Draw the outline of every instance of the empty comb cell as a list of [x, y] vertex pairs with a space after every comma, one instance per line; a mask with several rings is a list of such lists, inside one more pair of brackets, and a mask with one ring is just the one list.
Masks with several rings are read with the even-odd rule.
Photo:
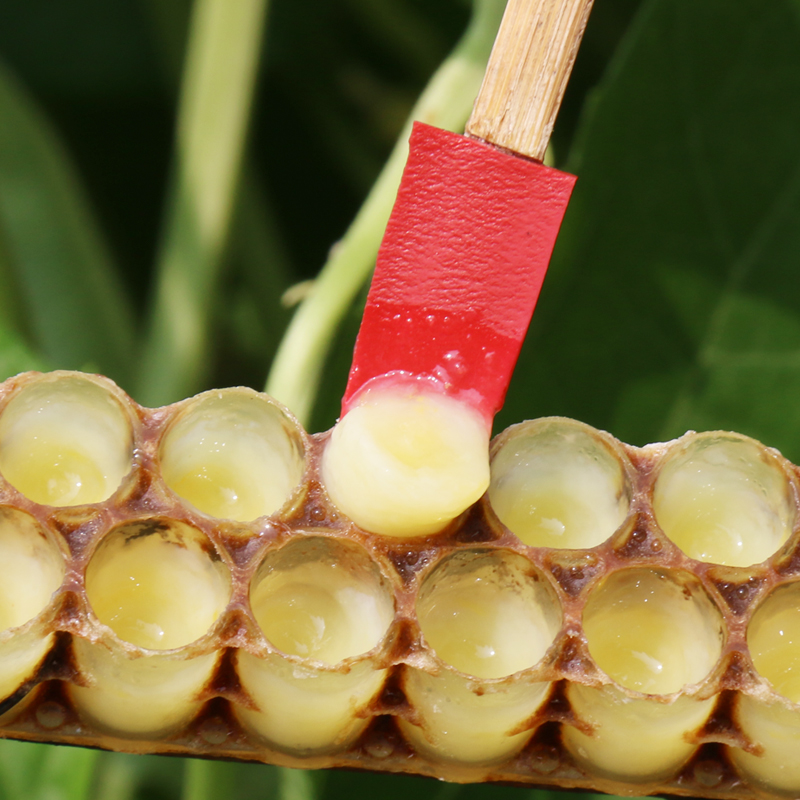
[[750, 566], [771, 557], [791, 534], [795, 519], [795, 501], [792, 487], [782, 460], [756, 441], [736, 434], [710, 432], [701, 434], [689, 434], [674, 445], [662, 464], [655, 484], [653, 505], [657, 521], [666, 535], [686, 554], [701, 561], [740, 567]]
[[52, 534], [47, 533], [30, 515], [8, 507], [0, 507], [0, 701], [17, 691], [23, 683], [30, 679], [52, 644], [54, 637], [47, 622], [42, 621], [38, 624], [34, 621], [49, 604], [53, 594], [62, 583], [65, 572], [64, 554]]
[[591, 548], [607, 540], [627, 517], [632, 492], [626, 473], [627, 458], [606, 436], [584, 424], [564, 418], [546, 418], [513, 426], [496, 439], [492, 447], [491, 480], [488, 496], [492, 508], [501, 522], [526, 544], [539, 547], [574, 548]]
[[0, 414], [0, 473], [18, 491], [34, 502], [52, 506], [74, 506], [105, 501], [116, 491], [133, 466], [133, 430], [130, 410], [123, 406], [123, 395], [106, 379], [77, 373], [57, 372], [34, 377], [13, 394]]
[[194, 699], [210, 676], [218, 657], [185, 647], [206, 635], [227, 605], [230, 595], [230, 575], [205, 535], [198, 530], [174, 520], [153, 519], [130, 523], [111, 532], [96, 549], [86, 570], [86, 596], [98, 620], [110, 630], [99, 643], [76, 639], [74, 645], [78, 664], [91, 683], [89, 688], [74, 686], [70, 689], [80, 712], [104, 729], [131, 736], [154, 735], [184, 723], [199, 706]]
[[289, 499], [301, 480], [305, 467], [305, 447], [302, 432], [298, 424], [285, 409], [269, 397], [244, 388], [211, 391], [201, 395], [179, 408], [160, 445], [159, 454], [162, 476], [170, 489], [201, 512], [214, 517], [245, 521], [276, 513]]
[[341, 750], [365, 728], [368, 720], [357, 713], [379, 692], [387, 672], [377, 665], [374, 653], [383, 640], [396, 612], [390, 584], [364, 549], [348, 541], [320, 536], [301, 537], [268, 554], [251, 580], [250, 603], [254, 616], [267, 641], [277, 652], [260, 656], [241, 651], [236, 662], [241, 683], [260, 710], [237, 708], [237, 714], [246, 726], [278, 748], [294, 753], [320, 753]]
[[406, 694], [421, 718], [418, 726], [401, 719], [402, 731], [417, 749], [433, 758], [479, 765], [505, 760], [523, 747], [533, 731], [517, 729], [544, 701], [549, 685], [533, 675], [514, 676], [539, 664], [553, 643], [561, 625], [561, 612], [553, 589], [525, 558], [506, 550], [469, 550], [446, 557], [425, 577], [417, 601], [417, 614], [424, 642], [447, 667], [434, 673], [408, 668], [404, 684]]
[[[630, 780], [661, 780], [673, 774], [697, 749], [688, 737], [708, 719], [714, 700], [695, 700], [690, 689], [707, 677], [721, 656], [724, 638], [722, 618], [696, 579], [685, 573], [640, 568], [616, 571], [588, 596], [583, 615], [583, 627], [590, 653], [597, 666], [616, 684], [598, 688], [571, 684], [567, 694], [578, 717], [594, 727], [591, 736], [567, 725], [564, 729], [564, 744], [583, 767], [612, 778]], [[664, 697], [682, 692], [682, 697]]]

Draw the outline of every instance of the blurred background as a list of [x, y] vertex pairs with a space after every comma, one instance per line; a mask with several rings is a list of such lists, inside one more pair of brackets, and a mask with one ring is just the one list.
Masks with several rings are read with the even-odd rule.
[[[331, 427], [337, 415], [371, 265], [400, 171], [404, 127], [412, 115], [458, 130], [468, 116], [503, 4], [500, 0], [140, 0], [0, 0], [0, 379], [26, 369], [70, 368], [104, 371], [142, 404], [162, 405], [209, 387], [242, 384], [272, 390], [313, 432]], [[578, 417], [634, 444], [673, 437], [689, 429], [738, 429], [800, 461], [800, 102], [800, 0], [597, 0], [552, 141], [551, 162], [581, 176], [498, 429], [524, 418], [553, 414]], [[423, 779], [338, 772], [321, 774], [1, 742], [0, 798], [339, 798], [365, 796], [510, 800], [547, 794], [519, 788], [450, 786]], [[285, 335], [298, 303], [308, 309], [293, 325], [312, 342], [301, 347]]]

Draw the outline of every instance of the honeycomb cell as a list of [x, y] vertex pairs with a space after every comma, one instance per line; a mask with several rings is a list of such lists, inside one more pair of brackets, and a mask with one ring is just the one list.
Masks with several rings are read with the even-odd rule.
[[798, 707], [776, 698], [771, 699], [744, 695], [739, 697], [735, 714], [742, 731], [759, 750], [757, 754], [734, 748], [728, 748], [731, 761], [742, 776], [761, 790], [795, 798], [800, 794], [800, 724]]
[[657, 520], [663, 531], [684, 553], [697, 560], [732, 566], [743, 567], [759, 563], [770, 557], [790, 536], [794, 523], [795, 513], [792, 489], [786, 472], [778, 458], [757, 442], [739, 434], [705, 433], [689, 435], [674, 446], [661, 466], [654, 490], [653, 505]]
[[13, 508], [0, 507], [0, 631], [23, 625], [39, 614], [47, 605], [53, 594], [61, 585], [65, 572], [64, 556], [52, 536], [45, 532], [31, 516]]
[[259, 707], [258, 711], [237, 707], [237, 714], [246, 727], [279, 748], [293, 753], [322, 753], [342, 750], [359, 735], [369, 720], [358, 713], [379, 692], [387, 671], [376, 667], [374, 658], [369, 655], [382, 641], [394, 617], [395, 607], [390, 585], [362, 547], [342, 540], [320, 536], [299, 537], [267, 555], [250, 584], [250, 602], [253, 613], [266, 638], [279, 652], [262, 657], [241, 651], [237, 658], [237, 672], [243, 686]]
[[747, 643], [756, 670], [769, 681], [775, 690], [793, 703], [800, 703], [800, 612], [800, 583], [794, 583], [778, 588], [759, 606], [752, 618], [747, 630]]
[[102, 731], [125, 738], [159, 739], [183, 728], [201, 707], [198, 697], [203, 687], [209, 681], [221, 654], [214, 652], [196, 655], [185, 651], [157, 652], [145, 654], [130, 651], [118, 642], [95, 643], [77, 637], [72, 641], [76, 660], [87, 686], [69, 684], [68, 691], [81, 717], [91, 725]]
[[195, 398], [179, 411], [168, 427], [160, 445], [159, 454], [162, 475], [169, 488], [200, 511], [210, 516], [244, 522], [275, 513], [286, 503], [301, 480], [305, 466], [303, 435], [299, 425], [282, 406], [269, 397], [244, 388], [234, 388], [206, 393]]
[[500, 678], [531, 667], [539, 662], [553, 642], [561, 624], [561, 612], [552, 589], [525, 558], [506, 550], [470, 550], [459, 552], [446, 558], [425, 578], [417, 600], [417, 613], [424, 640], [444, 662], [462, 672], [483, 679]]
[[103, 502], [115, 492], [133, 466], [133, 440], [132, 417], [115, 387], [104, 379], [78, 373], [57, 372], [33, 377], [14, 394], [0, 415], [0, 471], [7, 481], [31, 501], [52, 506], [70, 506]]
[[397, 720], [401, 731], [417, 752], [436, 763], [445, 762], [476, 767], [484, 767], [504, 763], [522, 749], [534, 732], [524, 725], [546, 701], [551, 683], [521, 677], [502, 681], [476, 681], [446, 668], [434, 675], [418, 669], [409, 668], [404, 674], [403, 689], [417, 715], [416, 724], [404, 719]]
[[365, 658], [344, 669], [317, 667], [287, 659], [275, 654], [262, 658], [240, 651], [237, 655], [237, 673], [243, 686], [257, 706], [258, 710], [235, 706], [235, 713], [245, 728], [277, 749], [300, 756], [343, 752], [359, 737], [370, 721], [365, 709], [381, 690], [387, 674], [386, 669], [376, 669], [373, 659]]
[[[65, 572], [64, 557], [54, 539], [29, 515], [9, 507], [0, 507], [0, 701], [12, 694], [33, 675], [38, 665], [52, 645], [54, 635], [43, 626], [29, 625], [47, 606], [53, 594], [61, 585]], [[28, 628], [20, 631], [21, 626]]]
[[174, 520], [153, 519], [130, 523], [116, 529], [106, 536], [93, 555], [86, 571], [86, 593], [95, 615], [123, 641], [150, 650], [167, 650], [181, 647], [205, 635], [228, 604], [231, 586], [230, 577], [206, 536], [196, 529]]
[[[697, 748], [690, 737], [709, 717], [715, 699], [696, 699], [689, 689], [707, 677], [721, 655], [724, 636], [722, 618], [694, 577], [685, 573], [639, 568], [615, 572], [588, 596], [583, 615], [583, 626], [590, 653], [597, 664], [615, 683], [600, 688], [571, 684], [566, 692], [576, 716], [593, 727], [591, 735], [569, 725], [563, 728], [563, 744], [589, 773], [631, 782], [664, 780], [675, 774]], [[650, 696], [630, 696], [632, 691]]]
[[492, 446], [491, 481], [488, 496], [491, 505], [501, 522], [526, 544], [539, 547], [572, 548], [591, 548], [603, 542], [625, 521], [630, 506], [631, 490], [626, 474], [624, 455], [596, 430], [576, 421], [560, 418], [545, 418], [513, 426], [500, 435]]
[[[41, 700], [41, 684], [37, 687], [33, 688], [21, 699], [5, 710], [0, 715], [0, 726], [4, 727], [9, 726], [13, 727], [19, 718], [24, 715], [32, 709], [37, 707]], [[38, 707], [37, 710], [37, 722], [39, 722], [38, 717]]]
[[703, 726], [710, 716], [715, 700], [681, 695], [663, 702], [656, 698], [633, 698], [615, 685], [598, 688], [571, 683], [566, 692], [575, 715], [593, 727], [592, 733], [588, 734], [566, 724], [562, 730], [562, 741], [575, 760], [588, 774], [625, 782], [664, 781], [675, 775], [697, 749], [690, 736]]
[[616, 571], [589, 595], [583, 612], [583, 626], [590, 653], [598, 666], [616, 683], [632, 691], [648, 694], [670, 694], [703, 680], [720, 658], [723, 641], [723, 623], [719, 613], [695, 579], [686, 573], [639, 568]]
[[318, 536], [297, 539], [267, 555], [251, 582], [250, 601], [253, 613], [267, 640], [282, 653], [334, 665], [344, 659], [360, 655], [376, 647], [386, 632], [394, 617], [394, 600], [389, 584], [363, 549], [346, 541]]
[[553, 590], [525, 558], [506, 550], [471, 550], [458, 552], [442, 560], [424, 579], [417, 601], [417, 614], [424, 641], [448, 667], [434, 674], [409, 668], [403, 681], [406, 694], [419, 716], [418, 725], [401, 719], [400, 728], [416, 749], [434, 759], [477, 766], [503, 762], [523, 747], [533, 732], [522, 724], [544, 703], [550, 684], [529, 675], [514, 675], [539, 663], [550, 648], [561, 626], [561, 612]]
[[437, 533], [482, 496], [489, 483], [488, 454], [489, 430], [486, 421], [467, 404], [438, 392], [426, 391], [420, 386], [413, 387], [389, 385], [364, 392], [357, 403], [335, 427], [323, 455], [322, 474], [326, 490], [335, 505], [361, 527], [373, 533], [400, 538], [412, 538]]
[[70, 694], [83, 718], [104, 731], [133, 738], [160, 737], [183, 727], [200, 707], [197, 696], [212, 674], [220, 653], [199, 653], [187, 646], [207, 633], [222, 612], [230, 596], [230, 576], [204, 533], [176, 520], [148, 519], [122, 525], [108, 534], [93, 554], [86, 571], [86, 595], [97, 618], [117, 636], [104, 635], [99, 642], [77, 638], [73, 642], [76, 661], [89, 686], [70, 686]]

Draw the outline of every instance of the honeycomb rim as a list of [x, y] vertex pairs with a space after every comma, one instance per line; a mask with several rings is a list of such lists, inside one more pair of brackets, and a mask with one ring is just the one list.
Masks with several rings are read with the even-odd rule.
[[82, 381], [93, 384], [105, 392], [115, 403], [127, 423], [130, 436], [130, 467], [121, 477], [114, 491], [102, 501], [60, 506], [37, 502], [28, 497], [14, 486], [0, 471], [3, 486], [18, 498], [28, 501], [36, 505], [59, 510], [74, 509], [75, 513], [85, 512], [100, 504], [110, 503], [121, 498], [135, 481], [141, 467], [139, 455], [142, 436], [141, 423], [141, 414], [137, 413], [138, 407], [130, 397], [112, 381], [103, 375], [65, 370], [58, 370], [50, 372], [36, 372], [22, 373], [9, 379], [5, 382], [11, 389], [0, 396], [0, 419], [10, 404], [26, 390], [38, 384], [54, 383], [61, 379]]
[[[260, 520], [289, 515], [302, 502], [309, 473], [309, 454], [312, 448], [309, 435], [291, 411], [281, 403], [270, 396], [256, 391], [249, 387], [237, 386], [224, 389], [211, 389], [162, 408], [166, 415], [160, 434], [154, 444], [154, 457], [159, 463], [157, 469], [158, 478], [171, 498], [178, 504], [187, 503], [192, 511], [210, 520], [244, 525], [253, 524]], [[275, 410], [282, 420], [282, 427], [288, 442], [297, 447], [301, 466], [297, 482], [292, 486], [281, 504], [272, 511], [247, 520], [241, 520], [213, 515], [198, 508], [172, 488], [164, 476], [161, 461], [164, 447], [170, 436], [194, 409], [207, 403], [221, 398], [223, 394], [234, 397], [238, 396], [259, 401]]]
[[[796, 539], [800, 538], [800, 475], [797, 468], [776, 449], [767, 446], [752, 437], [734, 432], [715, 430], [698, 432], [690, 429], [681, 436], [668, 442], [649, 445], [641, 448], [658, 454], [652, 468], [649, 481], [647, 501], [653, 512], [653, 520], [664, 539], [694, 562], [734, 568], [749, 569], [772, 562], [782, 555], [793, 551], [798, 543]], [[786, 482], [787, 495], [786, 500], [792, 511], [792, 517], [786, 538], [775, 547], [764, 559], [747, 565], [723, 564], [711, 560], [698, 558], [684, 551], [666, 532], [659, 521], [655, 508], [656, 504], [655, 495], [658, 482], [663, 472], [673, 459], [678, 459], [688, 451], [690, 447], [714, 439], [733, 441], [749, 446], [758, 451], [763, 461], [769, 464], [771, 468], [782, 475]]]
[[[138, 468], [112, 498], [89, 507], [48, 507], [21, 497], [0, 478], [0, 502], [30, 514], [64, 545], [68, 569], [63, 583], [38, 619], [55, 634], [54, 648], [7, 703], [26, 698], [2, 719], [2, 735], [37, 741], [53, 740], [134, 752], [196, 753], [297, 767], [342, 766], [431, 775], [457, 781], [486, 780], [634, 794], [659, 793], [737, 800], [781, 797], [779, 790], [758, 787], [732, 765], [731, 747], [750, 753], [756, 746], [746, 736], [736, 718], [738, 698], [773, 699], [783, 708], [796, 706], [776, 695], [754, 669], [746, 643], [746, 627], [759, 605], [781, 586], [800, 583], [800, 523], [796, 522], [788, 541], [766, 561], [747, 568], [729, 567], [690, 559], [666, 538], [655, 521], [650, 504], [658, 463], [678, 440], [639, 447], [616, 443], [629, 461], [634, 495], [626, 520], [606, 541], [591, 548], [558, 551], [524, 544], [496, 519], [485, 497], [441, 532], [410, 541], [387, 541], [363, 531], [345, 517], [328, 500], [318, 465], [328, 434], [303, 434], [307, 456], [301, 489], [294, 500], [271, 515], [244, 523], [208, 518], [172, 496], [156, 470], [158, 434], [176, 406], [147, 410], [130, 401], [130, 408], [139, 421]], [[121, 648], [134, 658], [148, 658], [152, 652], [179, 660], [218, 650], [221, 654], [214, 674], [199, 695], [200, 707], [186, 726], [158, 743], [99, 733], [79, 721], [67, 695], [67, 686], [82, 679], [69, 655], [72, 637], [100, 643], [97, 627], [87, 621], [82, 602], [82, 573], [103, 531], [150, 516], [163, 516], [200, 528], [206, 534], [234, 577], [234, 589], [213, 633], [175, 651], [147, 651], [132, 645]], [[248, 707], [248, 695], [236, 682], [230, 654], [269, 655], [269, 643], [259, 641], [247, 603], [247, 586], [267, 553], [300, 536], [338, 537], [361, 546], [391, 585], [397, 613], [383, 639], [371, 652], [354, 657], [356, 665], [371, 655], [375, 669], [386, 669], [388, 677], [380, 693], [362, 711], [370, 719], [366, 729], [344, 752], [299, 757], [256, 741], [233, 721], [233, 707]], [[580, 768], [560, 743], [560, 731], [572, 720], [564, 689], [572, 683], [592, 688], [609, 685], [591, 658], [582, 635], [580, 612], [591, 593], [605, 576], [632, 566], [691, 571], [728, 625], [728, 637], [715, 666], [693, 696], [714, 701], [708, 723], [693, 735], [697, 749], [687, 763], [666, 780], [632, 784], [597, 776]], [[452, 553], [472, 549], [509, 550], [528, 560], [552, 589], [562, 609], [562, 624], [545, 658], [534, 667], [551, 685], [544, 705], [523, 722], [533, 733], [520, 752], [499, 764], [476, 766], [425, 761], [400, 734], [397, 719], [411, 720], [417, 712], [400, 689], [399, 678], [411, 668], [432, 675], [456, 671], [439, 663], [422, 641], [413, 606], [424, 575]], [[479, 680], [497, 687], [518, 685], [525, 671], [501, 678]], [[26, 380], [24, 374], [0, 386], [0, 411], [11, 388]], [[790, 464], [789, 475], [795, 504], [800, 469]], [[321, 663], [317, 669], [346, 674], [347, 662], [328, 667]], [[308, 668], [308, 658], [283, 655]]]

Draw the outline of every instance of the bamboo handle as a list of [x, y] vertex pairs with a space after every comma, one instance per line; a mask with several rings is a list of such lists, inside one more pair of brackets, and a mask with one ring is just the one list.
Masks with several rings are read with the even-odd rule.
[[509, 0], [495, 42], [480, 91], [466, 128], [467, 134], [541, 161], [544, 156], [591, 8], [593, 0]]

